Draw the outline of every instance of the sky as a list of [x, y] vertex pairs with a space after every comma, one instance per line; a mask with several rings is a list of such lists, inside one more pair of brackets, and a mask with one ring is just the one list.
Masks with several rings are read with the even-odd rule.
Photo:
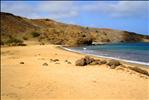
[[39, 18], [47, 18], [66, 23], [71, 24], [81, 25], [90, 27], [101, 28], [110, 28], [114, 29], [123, 30], [134, 32], [142, 34], [149, 35], [149, 1], [1, 1], [1, 10], [2, 12], [6, 12], [13, 13], [13, 14], [25, 17], [34, 19]]

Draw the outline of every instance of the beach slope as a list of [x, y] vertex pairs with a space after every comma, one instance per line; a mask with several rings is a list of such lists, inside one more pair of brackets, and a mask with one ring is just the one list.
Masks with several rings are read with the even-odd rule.
[[122, 69], [111, 69], [106, 65], [88, 65], [83, 67], [75, 66], [75, 61], [80, 58], [85, 56], [84, 55], [66, 51], [60, 49], [55, 45], [28, 45], [30, 46], [18, 47], [5, 47], [1, 48], [1, 96], [2, 100], [96, 100], [126, 100], [148, 100], [149, 88], [149, 81], [148, 77], [142, 75], [137, 73], [130, 70]]

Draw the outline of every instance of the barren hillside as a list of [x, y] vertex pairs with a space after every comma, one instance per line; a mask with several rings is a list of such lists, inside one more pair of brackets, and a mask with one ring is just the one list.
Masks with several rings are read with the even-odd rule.
[[1, 15], [1, 29], [0, 27], [1, 33], [1, 44], [2, 42], [4, 43], [10, 39], [15, 38], [23, 40], [32, 40], [49, 43], [56, 44], [67, 45], [71, 46], [75, 46], [87, 44], [91, 44], [93, 42], [131, 42], [140, 41], [144, 42], [149, 41], [149, 36], [146, 36], [131, 32], [117, 30], [102, 28], [94, 28], [86, 27], [75, 25], [66, 24], [62, 23], [49, 19], [30, 19], [18, 16], [8, 13], [1, 12], [0, 17]]

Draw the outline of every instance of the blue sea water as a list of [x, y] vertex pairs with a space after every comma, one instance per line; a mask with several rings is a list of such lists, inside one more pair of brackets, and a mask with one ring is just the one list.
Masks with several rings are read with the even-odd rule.
[[113, 44], [97, 45], [85, 46], [69, 48], [69, 49], [82, 53], [93, 54], [91, 55], [101, 56], [109, 58], [120, 59], [133, 62], [143, 64], [149, 65], [149, 43], [140, 42], [138, 43], [117, 43]]

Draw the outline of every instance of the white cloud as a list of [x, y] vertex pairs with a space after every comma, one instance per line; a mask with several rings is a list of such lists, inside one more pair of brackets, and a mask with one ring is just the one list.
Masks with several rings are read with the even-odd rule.
[[75, 17], [79, 15], [79, 11], [77, 7], [74, 3], [75, 2], [69, 1], [45, 1], [47, 2], [43, 2], [39, 3], [38, 7], [38, 11], [48, 13], [48, 16], [58, 18], [62, 18]]
[[44, 1], [34, 2], [35, 4], [34, 5], [30, 3], [30, 4], [26, 2], [16, 1], [11, 2], [9, 1], [10, 2], [4, 1], [6, 2], [2, 2], [2, 7], [1, 7], [2, 9], [0, 10], [7, 12], [13, 13], [17, 15], [23, 16], [31, 18], [52, 18], [56, 19], [63, 18], [75, 17], [79, 15], [79, 11], [77, 7], [78, 6], [75, 6], [74, 2], [70, 1]]
[[117, 3], [115, 2], [110, 1], [106, 2], [102, 2], [98, 1], [96, 3], [87, 5], [84, 5], [83, 9], [87, 11], [97, 12], [99, 13], [103, 13], [107, 15], [107, 16], [114, 17], [135, 17], [133, 16], [142, 17], [147, 17], [147, 13], [149, 13], [149, 2], [147, 1], [118, 1]]
[[59, 20], [63, 19], [68, 18], [78, 17], [82, 12], [85, 13], [95, 15], [98, 13], [99, 14], [104, 14], [108, 17], [122, 17], [120, 18], [132, 17], [137, 16], [137, 18], [146, 17], [148, 17], [149, 9], [149, 2], [145, 1], [104, 1], [92, 1], [86, 2], [80, 1], [74, 2], [76, 1], [34, 1], [30, 2], [20, 1], [2, 1], [1, 7], [1, 11], [9, 12], [18, 15], [31, 18], [50, 18], [54, 19]]

